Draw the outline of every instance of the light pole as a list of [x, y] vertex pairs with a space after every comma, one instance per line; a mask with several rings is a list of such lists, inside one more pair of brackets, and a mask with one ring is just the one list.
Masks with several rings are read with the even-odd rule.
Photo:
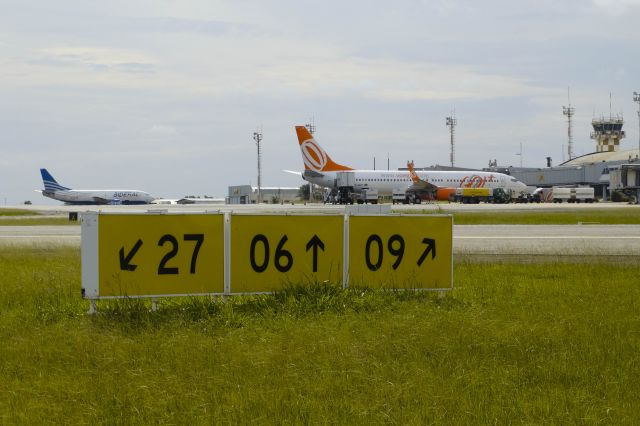
[[638, 111], [639, 129], [639, 137], [638, 135], [639, 141], [638, 140], [639, 146], [638, 144], [639, 151], [639, 155], [640, 157], [640, 93], [638, 93], [634, 91], [633, 94], [633, 98], [634, 102], [638, 103], [639, 107]]
[[[313, 138], [316, 130], [316, 127], [314, 123], [314, 117], [311, 117], [310, 122], [307, 124], [305, 126]], [[309, 202], [313, 202], [315, 201], [314, 192], [314, 186], [312, 182], [309, 182], [309, 195], [308, 200]]]
[[257, 188], [258, 192], [257, 197], [257, 204], [262, 204], [261, 187], [261, 149], [260, 144], [263, 137], [262, 132], [253, 132], [253, 139], [255, 140], [257, 148], [257, 168], [258, 172], [257, 177]]

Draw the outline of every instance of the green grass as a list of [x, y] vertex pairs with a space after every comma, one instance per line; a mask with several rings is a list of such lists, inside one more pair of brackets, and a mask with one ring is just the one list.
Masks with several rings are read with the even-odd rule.
[[35, 215], [39, 214], [39, 213], [28, 210], [20, 209], [16, 209], [4, 208], [0, 207], [0, 217], [5, 216], [24, 216]]
[[75, 221], [69, 221], [67, 217], [44, 217], [40, 218], [28, 218], [22, 219], [18, 218], [0, 219], [0, 226], [47, 226], [70, 225], [74, 225], [79, 226], [79, 222]]
[[345, 291], [329, 286], [294, 288], [274, 296], [231, 298], [228, 303], [211, 303], [208, 298], [164, 299], [158, 312], [149, 312], [148, 300], [99, 301], [100, 315], [85, 316], [89, 304], [80, 298], [79, 249], [4, 248], [0, 250], [0, 342], [0, 423], [230, 424], [345, 424], [637, 424], [640, 420], [640, 290], [637, 265], [547, 263], [535, 265], [458, 263], [455, 267], [455, 289], [443, 298], [431, 293], [396, 293], [356, 289]]
[[51, 225], [65, 225], [69, 224], [74, 225], [78, 225], [78, 222], [70, 222], [67, 216], [52, 216], [44, 215], [37, 211], [18, 209], [0, 208], [0, 226], [28, 226]]
[[402, 211], [405, 215], [414, 213], [421, 214], [452, 214], [454, 218], [454, 223], [458, 225], [483, 225], [506, 224], [540, 225], [589, 223], [610, 224], [640, 224], [640, 208], [615, 208], [579, 210], [546, 211], [542, 210], [526, 211], [513, 211], [467, 212], [453, 211], [442, 208], [437, 211], [429, 210]]

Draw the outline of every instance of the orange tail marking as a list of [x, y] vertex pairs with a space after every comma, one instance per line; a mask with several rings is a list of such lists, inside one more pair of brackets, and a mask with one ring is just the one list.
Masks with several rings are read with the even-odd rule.
[[313, 137], [305, 126], [297, 126], [295, 127], [298, 139], [300, 145], [302, 145], [305, 141], [313, 139]]
[[410, 175], [411, 178], [414, 183], [418, 182], [420, 179], [416, 173], [414, 169], [414, 163], [412, 162], [407, 162], [407, 167], [409, 171]]
[[305, 170], [311, 170], [319, 172], [347, 170], [353, 170], [352, 168], [335, 163], [313, 137], [305, 126], [295, 126], [296, 131], [303, 159]]

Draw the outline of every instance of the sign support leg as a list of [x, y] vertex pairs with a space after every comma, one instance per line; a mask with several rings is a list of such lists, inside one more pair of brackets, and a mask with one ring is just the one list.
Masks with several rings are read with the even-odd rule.
[[90, 305], [89, 309], [87, 312], [88, 315], [95, 315], [97, 312], [96, 300], [94, 299], [89, 299]]

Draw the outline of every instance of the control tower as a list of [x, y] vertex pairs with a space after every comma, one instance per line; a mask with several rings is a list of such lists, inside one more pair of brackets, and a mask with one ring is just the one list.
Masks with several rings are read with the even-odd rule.
[[624, 121], [622, 116], [610, 116], [609, 119], [601, 118], [592, 120], [593, 131], [590, 137], [596, 141], [596, 152], [611, 152], [618, 151], [621, 139], [626, 136], [622, 128]]

